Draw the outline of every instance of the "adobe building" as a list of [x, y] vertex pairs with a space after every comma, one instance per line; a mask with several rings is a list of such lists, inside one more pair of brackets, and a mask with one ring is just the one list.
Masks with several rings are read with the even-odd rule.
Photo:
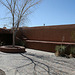
[[[68, 46], [68, 48], [73, 45], [75, 45], [75, 24], [71, 24], [69, 25], [61, 25], [51, 26], [47, 26], [33, 27], [23, 27], [19, 28], [19, 32], [18, 30], [16, 37], [16, 40], [23, 41], [25, 45], [26, 48], [36, 49], [37, 51], [37, 49], [40, 50], [52, 52], [55, 52], [55, 49], [56, 45], [62, 45], [60, 44]], [[13, 34], [9, 32], [8, 31], [8, 30], [6, 31], [10, 34]], [[1, 28], [0, 30], [0, 37], [1, 35]], [[11, 37], [7, 38], [7, 39], [11, 41], [11, 39], [8, 39]], [[8, 33], [3, 33], [6, 34]], [[11, 36], [13, 35], [8, 35]]]

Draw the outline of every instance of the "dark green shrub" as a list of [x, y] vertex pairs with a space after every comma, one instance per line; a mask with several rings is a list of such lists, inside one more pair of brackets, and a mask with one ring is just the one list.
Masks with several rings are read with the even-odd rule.
[[58, 52], [59, 52], [59, 56], [65, 56], [65, 52], [66, 46], [62, 45], [57, 45], [55, 49], [57, 53]]
[[23, 46], [25, 45], [23, 41], [22, 40], [18, 40], [17, 42], [16, 40], [16, 45]]
[[70, 54], [75, 54], [75, 46], [72, 46], [70, 52]]
[[71, 46], [70, 53], [71, 56], [74, 57], [75, 57], [75, 46]]

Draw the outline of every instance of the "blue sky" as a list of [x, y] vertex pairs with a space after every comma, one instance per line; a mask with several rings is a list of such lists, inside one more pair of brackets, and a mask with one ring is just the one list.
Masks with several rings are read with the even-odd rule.
[[29, 26], [42, 26], [45, 22], [46, 27], [48, 25], [55, 25], [70, 24], [75, 24], [75, 0], [43, 0], [39, 6], [37, 10], [34, 10], [36, 11], [32, 14], [31, 15], [30, 17], [31, 21], [31, 25]]
[[[43, 26], [44, 23], [46, 26], [55, 25], [72, 24], [75, 24], [75, 0], [42, 0], [42, 1], [36, 8], [35, 7], [33, 11], [35, 11], [33, 13], [28, 16], [28, 20], [26, 24], [26, 25], [30, 27], [37, 26]], [[5, 10], [3, 6], [0, 6], [1, 7], [0, 10], [1, 10], [0, 13], [0, 18], [3, 18], [9, 16], [7, 13], [8, 13], [8, 12], [6, 8]], [[7, 22], [9, 21], [2, 19], [4, 20], [0, 19], [0, 24], [1, 28], [4, 24], [9, 24], [7, 25], [11, 24]], [[6, 10], [7, 12], [5, 12]]]

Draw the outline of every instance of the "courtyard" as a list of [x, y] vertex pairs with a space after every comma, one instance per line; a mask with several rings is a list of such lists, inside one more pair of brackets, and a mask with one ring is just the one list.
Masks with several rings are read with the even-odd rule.
[[54, 53], [40, 51], [32, 49], [26, 49], [26, 52], [24, 53], [14, 53], [16, 54], [12, 53], [6, 53], [0, 52], [0, 69], [4, 71], [6, 75], [75, 75], [75, 58], [69, 58], [71, 59], [62, 57], [56, 57]]

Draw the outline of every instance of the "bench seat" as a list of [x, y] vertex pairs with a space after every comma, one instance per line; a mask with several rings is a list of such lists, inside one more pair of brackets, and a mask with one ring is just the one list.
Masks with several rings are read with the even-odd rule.
[[70, 45], [75, 45], [75, 43], [67, 42], [61, 42], [49, 41], [45, 41], [33, 40], [26, 40], [26, 42], [30, 42], [34, 43], [32, 42], [39, 43], [44, 43], [51, 44], [49, 43], [54, 44], [59, 44]]

